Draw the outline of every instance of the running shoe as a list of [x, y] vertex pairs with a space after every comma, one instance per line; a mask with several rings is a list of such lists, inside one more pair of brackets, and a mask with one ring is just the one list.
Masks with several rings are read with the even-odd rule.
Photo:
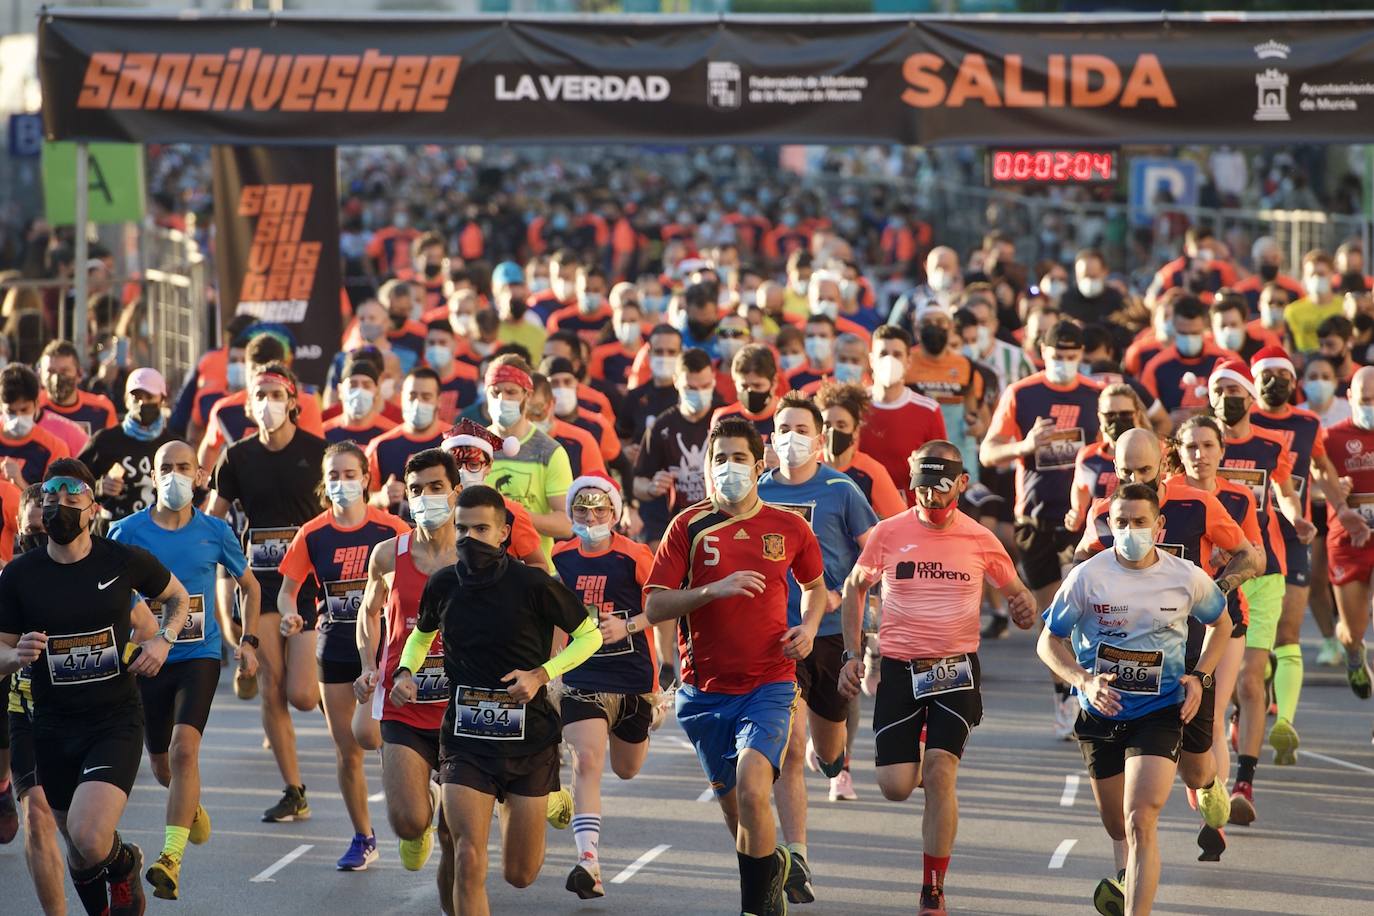
[[1280, 766], [1290, 766], [1297, 763], [1297, 750], [1300, 744], [1299, 735], [1288, 720], [1279, 717], [1270, 730], [1268, 741], [1275, 753], [1273, 764]]
[[573, 798], [570, 791], [565, 788], [561, 788], [555, 792], [549, 794], [547, 800], [546, 819], [550, 825], [559, 830], [565, 829], [570, 825], [574, 812]]
[[367, 869], [368, 865], [378, 860], [379, 856], [375, 835], [364, 835], [355, 833], [348, 850], [337, 862], [336, 867], [338, 871], [363, 871]]
[[821, 768], [821, 762], [815, 750], [813, 741], [808, 737], [805, 759], [806, 767], [813, 772], [818, 772]]
[[1360, 648], [1358, 661], [1353, 664], [1347, 652], [1346, 661], [1347, 677], [1350, 686], [1355, 695], [1361, 699], [1371, 699], [1371, 676], [1365, 650]]
[[240, 669], [236, 674], [234, 681], [234, 692], [239, 699], [246, 701], [256, 698], [258, 691], [258, 686], [256, 675], [248, 676]]
[[759, 916], [787, 916], [787, 895], [785, 890], [790, 878], [793, 856], [786, 846], [779, 845], [775, 848], [774, 857], [778, 860], [775, 865], [773, 880], [766, 895], [763, 911]]
[[1314, 665], [1325, 667], [1340, 667], [1345, 656], [1341, 645], [1335, 637], [1328, 637], [1323, 640], [1320, 648], [1314, 660]]
[[15, 796], [15, 790], [13, 780], [11, 780], [4, 791], [0, 793], [0, 845], [11, 843], [17, 834], [19, 826], [19, 820]]
[[839, 774], [830, 779], [829, 794], [829, 800], [833, 802], [840, 801], [857, 801], [858, 797], [853, 786], [852, 776], [849, 770], [842, 770]]
[[202, 845], [207, 842], [211, 835], [212, 827], [210, 817], [202, 805], [198, 804], [190, 826], [188, 840], [195, 845]]
[[984, 639], [997, 639], [1005, 637], [1008, 633], [1009, 629], [1009, 617], [1004, 615], [993, 614], [989, 619], [980, 632], [980, 636]]
[[1125, 873], [1122, 869], [1116, 876], [1101, 879], [1095, 889], [1093, 899], [1095, 909], [1102, 916], [1125, 916]]
[[311, 813], [305, 795], [305, 787], [287, 786], [280, 801], [265, 812], [262, 818], [263, 822], [272, 823], [291, 822], [308, 819]]
[[426, 865], [433, 851], [435, 830], [434, 826], [428, 826], [419, 839], [400, 839], [398, 843], [398, 856], [404, 868], [409, 871], [419, 871]]
[[930, 894], [922, 893], [920, 901], [919, 916], [947, 916], [943, 891], [938, 891]]
[[815, 901], [815, 896], [810, 868], [803, 856], [794, 851], [791, 855], [791, 868], [785, 886], [785, 890], [788, 902], [796, 904], [811, 903]]
[[142, 871], [143, 859], [141, 848], [132, 842], [125, 845], [133, 857], [133, 866], [123, 879], [109, 881], [110, 906], [107, 912], [110, 916], [142, 916], [146, 911], [146, 897], [139, 876]]
[[1230, 804], [1225, 787], [1219, 778], [1215, 778], [1213, 784], [1196, 791], [1197, 806], [1206, 824], [1213, 829], [1219, 829], [1227, 823], [1230, 812]]
[[1054, 734], [1057, 739], [1067, 741], [1073, 739], [1073, 732], [1080, 706], [1076, 698], [1071, 695], [1060, 696], [1056, 693], [1055, 704], [1055, 711]]
[[1253, 800], [1253, 788], [1250, 782], [1237, 781], [1231, 795], [1230, 822], [1242, 826], [1246, 826], [1254, 822], [1258, 816]]
[[180, 861], [162, 852], [157, 860], [147, 871], [145, 877], [148, 882], [153, 888], [153, 894], [155, 898], [170, 900], [178, 900]]
[[578, 864], [574, 866], [568, 877], [565, 885], [567, 890], [576, 894], [579, 898], [584, 900], [605, 897], [605, 890], [602, 882], [598, 860], [589, 852], [583, 854]]
[[1223, 830], [1204, 824], [1201, 828], [1197, 838], [1197, 843], [1201, 851], [1198, 857], [1198, 862], [1218, 862], [1227, 845]]

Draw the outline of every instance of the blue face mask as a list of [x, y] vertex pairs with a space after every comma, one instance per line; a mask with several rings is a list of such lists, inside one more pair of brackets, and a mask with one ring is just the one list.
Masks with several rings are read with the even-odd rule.
[[837, 362], [834, 367], [834, 378], [841, 383], [858, 382], [862, 381], [863, 371], [863, 367], [859, 364], [844, 362]]
[[1322, 379], [1309, 379], [1303, 382], [1303, 389], [1306, 398], [1310, 403], [1326, 405], [1334, 396], [1336, 388], [1335, 382]]
[[1374, 430], [1374, 405], [1360, 404], [1351, 404], [1352, 420], [1356, 426], [1367, 431]]
[[425, 360], [429, 366], [438, 370], [446, 369], [453, 360], [453, 351], [451, 347], [440, 345], [430, 345], [425, 348]]
[[1174, 343], [1180, 355], [1189, 358], [1197, 356], [1202, 352], [1204, 341], [1203, 334], [1175, 334]]
[[685, 389], [680, 392], [680, 405], [691, 416], [695, 416], [703, 412], [710, 403], [711, 392], [694, 389]]
[[1068, 385], [1077, 375], [1079, 360], [1067, 360], [1051, 358], [1046, 360], [1045, 375], [1051, 383], [1059, 385]]
[[359, 502], [363, 495], [363, 485], [361, 480], [334, 480], [326, 482], [325, 488], [327, 497], [332, 503], [341, 508], [347, 508]]
[[500, 398], [492, 402], [489, 406], [494, 407], [493, 415], [498, 425], [505, 429], [513, 428], [520, 420], [522, 413], [522, 404], [520, 400]]
[[1114, 547], [1121, 557], [1132, 562], [1139, 562], [1145, 558], [1154, 544], [1154, 530], [1150, 528], [1130, 528], [1123, 530], [1113, 529]]
[[575, 522], [572, 526], [573, 534], [579, 538], [583, 543], [588, 545], [600, 543], [608, 539], [611, 534], [611, 527], [604, 524], [589, 526]]
[[121, 427], [125, 434], [139, 441], [152, 441], [161, 436], [165, 426], [165, 418], [160, 414], [152, 426], [145, 427], [138, 422], [138, 418], [135, 412], [131, 411], [125, 414]]
[[832, 349], [832, 339], [824, 337], [814, 336], [805, 338], [804, 347], [807, 357], [813, 363], [823, 363], [829, 359]]
[[717, 492], [724, 501], [731, 504], [739, 503], [746, 497], [753, 487], [752, 466], [736, 462], [727, 462], [713, 467], [712, 478]]
[[227, 364], [226, 379], [229, 389], [235, 391], [243, 389], [246, 383], [246, 370], [243, 362], [231, 362]]

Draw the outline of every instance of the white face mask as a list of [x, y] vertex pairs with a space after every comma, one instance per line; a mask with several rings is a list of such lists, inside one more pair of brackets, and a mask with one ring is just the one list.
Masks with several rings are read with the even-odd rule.
[[1077, 282], [1078, 290], [1083, 297], [1088, 298], [1094, 298], [1102, 294], [1105, 288], [1105, 279], [1098, 277], [1080, 277]]
[[928, 278], [928, 284], [932, 290], [938, 293], [944, 293], [949, 291], [953, 286], [953, 278], [949, 273], [942, 269], [937, 269], [929, 271]]
[[343, 400], [343, 413], [349, 420], [357, 420], [363, 418], [371, 411], [374, 401], [374, 395], [371, 391], [361, 388], [346, 389]]
[[3, 428], [7, 437], [16, 439], [25, 437], [33, 430], [34, 422], [32, 415], [4, 415]]
[[625, 348], [634, 348], [640, 343], [642, 332], [639, 324], [631, 322], [616, 323], [615, 334], [617, 339]]
[[417, 400], [410, 400], [403, 405], [402, 412], [404, 421], [415, 429], [426, 429], [434, 422], [437, 406], [436, 404], [422, 402]]
[[574, 523], [572, 527], [575, 535], [586, 545], [591, 545], [603, 542], [611, 537], [611, 527], [605, 524], [601, 524], [589, 526], [578, 523]]
[[1326, 276], [1318, 276], [1314, 275], [1304, 280], [1304, 288], [1309, 299], [1315, 302], [1323, 301], [1330, 295], [1332, 286], [1330, 278]]
[[226, 380], [229, 390], [234, 391], [240, 390], [245, 387], [246, 379], [246, 373], [245, 364], [241, 361], [227, 363], [226, 376]]
[[361, 480], [331, 480], [326, 483], [326, 496], [332, 503], [340, 508], [347, 508], [356, 504], [362, 499], [363, 491], [363, 484]]
[[277, 401], [268, 400], [257, 402], [256, 412], [260, 425], [269, 433], [274, 432], [285, 423], [287, 415], [287, 407], [285, 401]]
[[459, 468], [460, 485], [465, 489], [472, 486], [483, 485], [487, 475], [486, 471], [472, 471], [465, 468]]
[[1072, 381], [1077, 373], [1079, 362], [1075, 360], [1047, 359], [1045, 371], [1046, 377], [1052, 384], [1065, 385]]
[[383, 378], [379, 386], [382, 399], [388, 402], [392, 401], [395, 395], [396, 387], [396, 380], [393, 378]]
[[191, 477], [174, 472], [164, 475], [160, 475], [158, 479], [158, 489], [159, 499], [164, 507], [173, 511], [179, 511], [191, 502], [194, 489], [194, 482]]
[[805, 353], [797, 353], [794, 352], [781, 354], [780, 361], [781, 367], [784, 372], [789, 372], [800, 367], [806, 363], [806, 357]]
[[753, 485], [753, 468], [749, 465], [737, 462], [727, 462], [712, 466], [712, 477], [716, 491], [726, 503], [733, 504], [741, 502], [749, 493]]
[[879, 358], [874, 368], [874, 379], [877, 384], [884, 387], [888, 387], [904, 381], [906, 373], [906, 366], [902, 359], [892, 354], [888, 354]]
[[1227, 327], [1214, 327], [1214, 337], [1218, 345], [1224, 349], [1238, 352], [1245, 342], [1246, 334], [1243, 328]]
[[576, 413], [578, 404], [577, 399], [577, 392], [575, 388], [565, 388], [553, 388], [553, 400], [555, 414], [560, 417], [569, 416]]
[[1132, 562], [1139, 562], [1145, 558], [1154, 544], [1154, 528], [1128, 528], [1124, 530], [1113, 529], [1114, 547], [1117, 552], [1122, 558]]
[[1262, 323], [1264, 327], [1271, 329], [1277, 328], [1284, 320], [1285, 310], [1286, 306], [1276, 305], [1263, 305], [1260, 310]]
[[446, 495], [426, 494], [425, 495], [411, 496], [408, 501], [411, 515], [418, 525], [428, 530], [435, 530], [441, 528], [452, 518], [453, 510]]
[[838, 316], [839, 308], [838, 302], [830, 299], [818, 300], [811, 308], [811, 313], [815, 315], [825, 315], [833, 320]]
[[495, 409], [492, 415], [498, 425], [504, 429], [511, 429], [518, 423], [522, 415], [522, 401], [518, 399], [511, 399], [499, 398], [494, 401], [492, 405]]
[[661, 380], [671, 379], [674, 375], [678, 359], [676, 357], [660, 356], [650, 356], [650, 367], [653, 378]]
[[774, 433], [773, 438], [774, 449], [780, 459], [793, 469], [806, 464], [813, 456], [815, 452], [815, 441], [813, 437], [806, 436], [800, 433], [791, 431], [783, 433]]

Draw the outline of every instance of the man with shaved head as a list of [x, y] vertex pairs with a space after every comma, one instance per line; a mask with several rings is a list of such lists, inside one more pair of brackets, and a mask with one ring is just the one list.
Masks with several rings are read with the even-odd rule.
[[[1264, 554], [1260, 546], [1248, 543], [1240, 527], [1213, 494], [1187, 485], [1184, 476], [1161, 479], [1161, 445], [1153, 431], [1135, 428], [1122, 434], [1116, 442], [1115, 467], [1119, 487], [1138, 483], [1158, 492], [1163, 529], [1158, 542], [1159, 547], [1192, 563], [1212, 575], [1223, 592], [1229, 593], [1264, 569]], [[1185, 724], [1178, 768], [1187, 786], [1196, 791], [1205, 822], [1206, 856], [1220, 856], [1217, 844], [1225, 844], [1220, 832], [1230, 812], [1223, 774], [1218, 774], [1211, 750], [1215, 702], [1210, 673], [1202, 680], [1206, 695], [1197, 715]], [[1079, 563], [1115, 544], [1109, 516], [1110, 499], [1095, 502], [1074, 560]], [[1201, 653], [1205, 626], [1190, 623], [1185, 656], [1186, 671], [1193, 672]], [[1214, 547], [1230, 555], [1223, 568], [1215, 569], [1210, 556]], [[1125, 843], [1118, 842], [1118, 869], [1125, 868]], [[1112, 879], [1104, 879], [1100, 888], [1115, 895]]]
[[985, 580], [1003, 594], [1012, 618], [1023, 630], [1031, 627], [1036, 607], [1034, 595], [1018, 577], [1008, 554], [994, 534], [958, 509], [959, 498], [970, 485], [959, 449], [946, 440], [932, 440], [910, 457], [910, 488], [917, 506], [877, 523], [868, 534], [861, 555], [845, 583], [841, 602], [844, 645], [839, 680], [841, 696], [856, 698], [864, 672], [862, 620], [866, 592], [881, 582], [883, 611], [879, 633], [882, 673], [877, 690], [873, 726], [876, 737], [876, 778], [886, 799], [904, 802], [919, 785], [925, 790], [921, 913], [945, 913], [943, 887], [957, 826], [956, 782], [958, 766], [971, 731], [982, 719], [981, 678], [978, 656], [981, 599]]
[[930, 250], [925, 263], [925, 282], [903, 294], [893, 305], [887, 323], [901, 328], [915, 339], [917, 335], [917, 315], [928, 307], [949, 308], [963, 288], [963, 277], [960, 267], [958, 252], [947, 246], [938, 246]]
[[[191, 445], [174, 439], [157, 448], [151, 469], [157, 495], [154, 504], [115, 523], [108, 532], [111, 540], [137, 545], [162, 558], [190, 595], [189, 614], [160, 672], [153, 678], [138, 678], [145, 720], [145, 741], [154, 775], [168, 790], [164, 850], [146, 874], [157, 898], [179, 899], [179, 871], [186, 843], [203, 844], [212, 831], [209, 815], [200, 804], [199, 748], [220, 675], [221, 631], [215, 611], [217, 567], [222, 567], [238, 583], [243, 630], [235, 655], [246, 677], [255, 675], [260, 591], [237, 537], [226, 522], [195, 509], [194, 496], [208, 482]], [[160, 612], [151, 596], [146, 596], [155, 614]]]
[[1339, 479], [1349, 484], [1350, 492], [1346, 501], [1328, 501], [1329, 530], [1327, 545], [1331, 582], [1335, 586], [1339, 619], [1335, 634], [1345, 649], [1348, 681], [1358, 698], [1369, 699], [1371, 695], [1371, 675], [1364, 642], [1370, 619], [1371, 581], [1374, 577], [1374, 540], [1369, 526], [1374, 525], [1374, 367], [1363, 367], [1353, 375], [1349, 395], [1352, 417], [1327, 429], [1328, 451]]

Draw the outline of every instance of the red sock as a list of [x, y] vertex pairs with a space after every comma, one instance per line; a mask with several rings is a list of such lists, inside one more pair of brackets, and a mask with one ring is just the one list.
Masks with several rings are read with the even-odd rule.
[[930, 887], [935, 891], [942, 891], [944, 879], [950, 860], [950, 856], [938, 857], [923, 853], [923, 884]]

